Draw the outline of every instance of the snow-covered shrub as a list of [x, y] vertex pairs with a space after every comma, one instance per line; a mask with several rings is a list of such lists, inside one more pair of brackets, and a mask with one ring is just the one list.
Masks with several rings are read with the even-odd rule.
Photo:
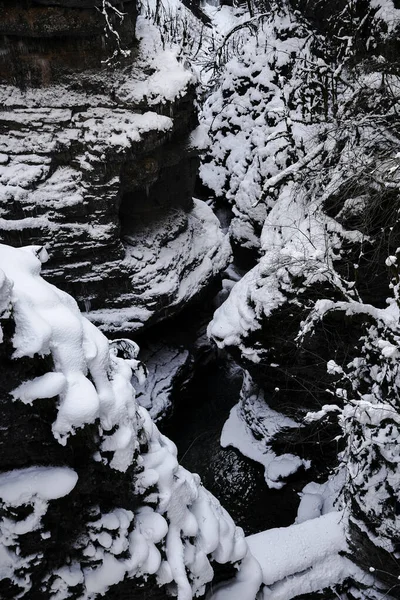
[[[226, 57], [228, 63], [218, 60], [219, 86], [204, 105], [202, 119], [211, 137], [212, 151], [205, 158], [200, 173], [203, 181], [218, 196], [224, 198], [232, 205], [233, 215], [231, 230], [233, 241], [245, 248], [260, 250], [259, 240], [265, 218], [280, 197], [288, 194], [287, 183], [294, 180], [307, 188], [315, 174], [330, 168], [346, 147], [361, 149], [360, 166], [367, 155], [359, 141], [358, 127], [367, 128], [368, 112], [371, 119], [393, 117], [398, 87], [398, 69], [393, 69], [393, 49], [385, 32], [390, 28], [393, 37], [399, 22], [399, 12], [389, 5], [386, 12], [378, 9], [377, 3], [366, 0], [349, 0], [335, 5], [328, 3], [271, 2], [267, 12], [238, 25], [227, 36], [216, 58]], [[238, 35], [240, 40], [233, 53], [231, 47]], [[315, 166], [311, 173], [303, 168], [311, 163]]]
[[329, 37], [313, 31], [311, 24], [304, 26], [304, 16], [287, 8], [272, 11], [271, 16], [261, 20], [257, 35], [251, 37], [241, 55], [226, 65], [227, 80], [210, 99], [205, 111], [205, 121], [212, 131], [213, 153], [205, 159], [201, 172], [203, 179], [218, 195], [225, 196], [231, 202], [234, 216], [231, 226], [232, 238], [246, 247], [258, 248], [262, 256], [258, 264], [233, 289], [228, 299], [216, 313], [209, 330], [219, 347], [238, 346], [244, 360], [275, 362], [271, 348], [283, 344], [269, 335], [272, 319], [287, 314], [288, 336], [294, 344], [303, 322], [318, 299], [373, 302], [381, 306], [389, 290], [385, 260], [388, 249], [397, 248], [399, 237], [396, 216], [399, 208], [396, 105], [399, 97], [399, 73], [394, 69], [382, 79], [382, 71], [360, 64], [355, 68], [342, 54]]
[[[203, 594], [214, 575], [213, 564], [234, 563], [239, 569], [238, 577], [226, 585], [230, 589], [246, 584], [240, 598], [253, 600], [261, 581], [258, 567], [249, 553], [243, 534], [213, 496], [203, 488], [199, 478], [178, 465], [175, 445], [159, 432], [145, 409], [138, 405], [131, 382], [132, 375], [143, 376], [143, 369], [136, 359], [137, 345], [127, 340], [108, 341], [80, 312], [74, 300], [41, 278], [40, 269], [46, 253], [38, 247], [16, 249], [0, 245], [0, 321], [2, 329], [2, 361], [9, 374], [2, 386], [0, 405], [11, 451], [26, 443], [20, 458], [24, 468], [14, 468], [11, 458], [1, 458], [0, 493], [0, 589], [10, 597], [91, 600], [120, 584], [135, 586], [167, 586], [170, 593], [184, 600]], [[25, 440], [17, 437], [22, 420], [27, 421], [29, 437]], [[42, 424], [37, 432], [29, 429], [29, 419]]]
[[190, 65], [197, 75], [201, 77], [201, 68], [208, 63], [215, 50], [214, 30], [209, 26], [207, 16], [198, 9], [193, 12], [186, 7], [180, 0], [169, 1], [155, 0], [147, 0], [141, 4], [141, 12], [144, 17], [155, 24], [158, 29], [162, 46], [179, 48], [179, 55], [186, 65]]
[[[317, 320], [324, 320], [330, 311], [338, 311], [353, 318], [362, 317], [364, 321], [363, 332], [356, 349], [352, 349], [347, 360], [340, 364], [333, 360], [329, 361], [327, 367], [332, 377], [331, 392], [334, 397], [334, 404], [324, 406], [319, 412], [308, 415], [308, 420], [323, 424], [332, 414], [338, 418], [344, 449], [339, 456], [339, 470], [343, 471], [344, 483], [338, 501], [348, 514], [350, 526], [349, 541], [357, 563], [376, 575], [378, 591], [383, 585], [389, 590], [396, 586], [400, 568], [396, 557], [400, 541], [400, 515], [398, 507], [398, 500], [400, 493], [400, 478], [399, 474], [400, 452], [398, 441], [400, 433], [400, 407], [399, 403], [400, 387], [399, 355], [400, 349], [399, 308], [393, 300], [387, 309], [377, 309], [370, 305], [355, 302], [347, 303], [322, 302], [317, 304], [305, 328], [314, 327]], [[365, 594], [365, 598], [376, 597]]]
[[287, 11], [275, 12], [256, 23], [256, 33], [241, 27], [235, 35], [247, 33], [247, 40], [238, 52], [225, 66], [219, 89], [211, 95], [204, 106], [202, 119], [209, 132], [212, 143], [212, 153], [205, 157], [200, 173], [203, 182], [219, 197], [225, 197], [232, 206], [234, 215], [231, 227], [232, 239], [247, 248], [258, 249], [262, 227], [269, 210], [275, 203], [281, 189], [270, 189], [265, 184], [272, 177], [304, 157], [304, 139], [316, 134], [306, 113], [308, 106], [299, 98], [307, 86], [302, 86], [303, 68], [309, 58], [312, 41], [305, 27], [291, 19]]
[[398, 502], [400, 495], [400, 478], [399, 474], [400, 454], [399, 441], [400, 429], [400, 406], [399, 402], [400, 384], [399, 357], [400, 331], [398, 327], [398, 311], [394, 309], [393, 319], [388, 323], [380, 319], [366, 330], [366, 334], [362, 340], [361, 354], [351, 361], [344, 370], [344, 376], [348, 383], [342, 387], [348, 393], [340, 421], [347, 446], [341, 458], [341, 462], [346, 472], [346, 480], [343, 491], [344, 502], [349, 507], [352, 521], [366, 534], [373, 545], [386, 551], [391, 557], [381, 559], [378, 551], [370, 553], [366, 567], [376, 568], [378, 580], [382, 569], [394, 577], [387, 582], [391, 585], [400, 573], [400, 567], [395, 558], [400, 542], [400, 516]]

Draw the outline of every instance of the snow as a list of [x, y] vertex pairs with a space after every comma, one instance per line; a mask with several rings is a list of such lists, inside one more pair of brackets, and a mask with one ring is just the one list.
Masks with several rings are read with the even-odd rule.
[[[59, 398], [57, 419], [53, 424], [53, 433], [60, 443], [65, 444], [68, 437], [75, 429], [98, 419], [106, 432], [119, 424], [117, 431], [103, 442], [114, 454], [113, 465], [120, 470], [126, 470], [131, 462], [137, 444], [134, 437], [124, 435], [125, 421], [134, 424], [135, 418], [130, 407], [133, 397], [133, 391], [122, 373], [130, 372], [130, 367], [112, 356], [111, 361], [120, 366], [120, 372], [116, 371], [110, 381], [107, 375], [111, 366], [108, 342], [89, 321], [81, 317], [80, 311], [72, 298], [46, 282], [40, 276], [41, 263], [37, 255], [38, 248], [13, 249], [3, 245], [0, 248], [0, 267], [9, 280], [13, 282], [11, 297], [16, 325], [13, 341], [15, 357], [52, 354], [55, 371], [29, 383], [24, 382], [14, 393], [14, 397], [29, 402], [45, 397], [52, 397], [58, 392]], [[86, 376], [90, 373], [92, 381]]]
[[375, 18], [381, 19], [387, 24], [389, 33], [394, 33], [399, 25], [400, 21], [400, 10], [396, 8], [392, 0], [370, 0], [370, 4], [372, 8], [377, 9], [375, 13]]
[[[14, 390], [12, 401], [30, 403], [56, 394], [57, 416], [52, 428], [55, 437], [62, 445], [78, 429], [89, 423], [97, 424], [99, 450], [92, 459], [124, 473], [132, 464], [139, 466], [131, 483], [142, 502], [130, 510], [117, 506], [107, 513], [92, 514], [77, 541], [75, 558], [47, 575], [43, 585], [50, 585], [53, 597], [60, 600], [70, 597], [70, 587], [83, 584], [82, 600], [90, 600], [126, 578], [153, 575], [160, 585], [167, 584], [177, 592], [178, 600], [189, 600], [204, 593], [206, 584], [213, 579], [212, 561], [238, 565], [238, 575], [227, 587], [239, 586], [243, 593], [242, 600], [252, 600], [261, 582], [261, 576], [249, 554], [244, 535], [215, 498], [202, 487], [199, 476], [188, 472], [178, 464], [176, 446], [160, 433], [147, 411], [137, 403], [131, 382], [134, 371], [142, 378], [141, 364], [136, 360], [138, 346], [128, 340], [117, 340], [109, 344], [105, 336], [81, 315], [74, 300], [41, 278], [41, 258], [47, 258], [40, 247], [14, 248], [0, 245], [0, 304], [4, 318], [12, 318], [16, 324], [13, 339], [14, 357], [52, 356], [53, 370], [33, 380], [24, 382]], [[0, 523], [0, 574], [29, 591], [36, 557], [21, 557], [19, 536], [38, 529], [45, 540], [52, 533], [43, 529], [43, 518], [51, 501], [68, 495], [79, 483], [77, 473], [68, 467], [34, 467], [0, 474], [0, 496], [4, 507], [31, 504], [32, 510], [26, 518], [17, 520], [6, 512]], [[126, 358], [118, 358], [118, 351], [123, 345]], [[22, 581], [17, 574], [22, 568], [26, 574]], [[146, 448], [137, 456], [138, 448]]]
[[163, 298], [168, 299], [169, 308], [183, 305], [194, 296], [226, 267], [231, 257], [231, 250], [228, 238], [221, 231], [218, 220], [206, 203], [193, 198], [193, 209], [188, 213], [176, 207], [167, 211], [157, 220], [146, 225], [132, 224], [132, 232], [124, 237], [125, 257], [122, 266], [126, 266], [131, 273], [136, 292], [132, 294], [132, 307], [117, 309], [98, 309], [87, 313], [88, 318], [96, 323], [100, 323], [108, 331], [122, 329], [125, 322], [130, 330], [129, 321], [134, 320], [138, 322], [136, 328], [151, 317], [154, 311], [150, 308], [158, 305]]
[[260, 597], [263, 600], [290, 600], [300, 595], [320, 591], [324, 589], [343, 582], [350, 577], [355, 577], [367, 584], [371, 582], [371, 578], [361, 573], [357, 567], [341, 554], [347, 551], [347, 545], [345, 531], [346, 523], [344, 515], [339, 512], [333, 512], [304, 523], [283, 528], [272, 529], [250, 536], [246, 538], [251, 552], [261, 565], [264, 588]]
[[52, 372], [25, 382], [12, 391], [12, 396], [16, 399], [20, 400], [25, 403], [30, 404], [35, 400], [42, 398], [51, 398], [60, 394], [64, 389], [67, 383], [65, 376], [61, 373], [56, 373]]
[[27, 386], [23, 384], [16, 392], [16, 397], [21, 394], [30, 401], [44, 397], [46, 391], [53, 396], [56, 389], [61, 393], [57, 419], [53, 425], [53, 433], [61, 443], [65, 443], [68, 436], [74, 429], [88, 423], [93, 423], [100, 414], [100, 399], [94, 385], [85, 377], [89, 367], [94, 380], [99, 383], [105, 378], [100, 373], [102, 357], [100, 347], [94, 351], [95, 356], [100, 350], [100, 361], [96, 361], [81, 348], [88, 330], [93, 326], [82, 320], [76, 303], [68, 296], [42, 280], [40, 276], [41, 262], [31, 249], [12, 249], [3, 245], [0, 248], [0, 264], [3, 271], [9, 279], [13, 281], [12, 300], [16, 323], [16, 330], [13, 339], [14, 357], [52, 354], [55, 365], [56, 374], [34, 382], [34, 388], [27, 394]]
[[[246, 248], [259, 249], [259, 233], [267, 215], [267, 209], [275, 204], [276, 194], [265, 182], [285, 179], [282, 175], [288, 167], [291, 172], [296, 170], [292, 163], [300, 164], [304, 155], [303, 148], [308, 139], [315, 137], [316, 127], [310, 124], [306, 109], [302, 115], [299, 99], [293, 102], [294, 107], [290, 110], [287, 97], [296, 93], [296, 89], [301, 87], [301, 78], [298, 65], [309, 58], [308, 45], [301, 24], [296, 30], [296, 34], [279, 37], [280, 29], [294, 32], [293, 15], [289, 16], [284, 8], [277, 14], [273, 12], [259, 24], [257, 18], [253, 19], [257, 35], [246, 27], [239, 29], [229, 37], [230, 32], [248, 18], [247, 14], [237, 14], [226, 6], [217, 10], [209, 8], [210, 14], [226, 36], [224, 50], [220, 58], [222, 63], [219, 84], [216, 90], [205, 102], [200, 120], [208, 128], [212, 149], [200, 169], [200, 175], [204, 183], [214, 191], [217, 196], [225, 197], [231, 203], [234, 216], [230, 229], [233, 239]], [[277, 72], [285, 69], [287, 74], [277, 77]]]
[[323, 515], [337, 510], [340, 503], [339, 499], [345, 482], [345, 474], [344, 470], [339, 470], [328, 478], [326, 482], [321, 484], [314, 482], [308, 483], [302, 490], [300, 494], [300, 502], [296, 519], [296, 523], [299, 524], [305, 521], [317, 518]]
[[[19, 541], [19, 537], [42, 528], [42, 518], [46, 513], [49, 502], [67, 496], [74, 488], [78, 481], [78, 475], [73, 469], [66, 467], [52, 467], [35, 466], [26, 468], [0, 473], [0, 502], [2, 510], [2, 516], [0, 520], [0, 580], [9, 579], [27, 593], [30, 586], [29, 569], [39, 557], [35, 555], [21, 556]], [[32, 509], [22, 518], [15, 518], [12, 510], [22, 505]], [[42, 532], [42, 539], [49, 537], [49, 532]]]
[[[345, 515], [333, 509], [343, 482], [343, 471], [324, 484], [310, 483], [303, 489], [296, 525], [253, 535], [246, 539], [217, 501], [202, 487], [199, 478], [178, 465], [175, 446], [160, 433], [150, 418], [165, 409], [169, 401], [169, 380], [187, 356], [167, 358], [161, 370], [162, 384], [151, 381], [139, 402], [130, 383], [139, 366], [135, 356], [122, 361], [95, 328], [81, 316], [73, 300], [40, 278], [40, 248], [14, 250], [3, 246], [0, 250], [0, 308], [2, 316], [15, 318], [14, 358], [52, 355], [54, 371], [21, 383], [12, 393], [13, 401], [29, 404], [54, 397], [58, 415], [53, 425], [54, 436], [61, 444], [86, 424], [98, 424], [100, 448], [94, 459], [122, 472], [128, 470], [141, 444], [147, 449], [137, 458], [142, 469], [134, 483], [145, 504], [130, 510], [119, 507], [88, 522], [84, 555], [93, 559], [94, 568], [75, 561], [56, 570], [52, 588], [55, 600], [68, 597], [69, 588], [84, 583], [84, 600], [106, 593], [108, 587], [130, 577], [154, 575], [157, 582], [177, 591], [179, 600], [188, 600], [203, 593], [213, 574], [210, 560], [235, 563], [239, 569], [234, 580], [216, 585], [207, 597], [213, 600], [254, 600], [262, 580], [264, 586], [257, 599], [286, 600], [341, 583], [351, 576], [370, 586], [372, 579], [359, 572], [342, 553], [347, 552]], [[210, 97], [201, 125], [192, 135], [190, 145], [204, 150], [213, 143], [211, 160], [202, 164], [202, 181], [231, 202], [234, 216], [229, 232], [237, 242], [260, 253], [260, 263], [238, 281], [225, 284], [229, 297], [216, 312], [208, 332], [220, 348], [237, 346], [245, 359], [259, 363], [265, 350], [248, 347], [245, 339], [297, 292], [291, 282], [301, 278], [303, 290], [315, 283], [333, 286], [345, 301], [317, 300], [302, 325], [298, 340], [332, 309], [349, 315], [364, 314], [389, 327], [399, 317], [395, 305], [384, 310], [354, 301], [351, 294], [353, 281], [343, 282], [334, 272], [335, 251], [340, 251], [343, 242], [362, 244], [366, 239], [360, 232], [347, 230], [341, 223], [364, 208], [365, 198], [348, 198], [334, 221], [323, 212], [323, 202], [336, 188], [335, 174], [321, 197], [311, 204], [295, 185], [302, 169], [314, 165], [322, 151], [329, 153], [333, 148], [317, 134], [321, 131], [296, 104], [288, 110], [287, 95], [296, 92], [299, 75], [289, 57], [309, 61], [310, 51], [303, 36], [280, 39], [275, 30], [293, 26], [284, 10], [277, 21], [271, 22], [256, 36], [238, 41], [244, 60], [230, 57], [221, 88]], [[19, 148], [27, 152], [16, 160], [8, 151], [0, 154], [0, 182], [4, 196], [44, 202], [53, 209], [83, 202], [79, 181], [66, 192], [64, 182], [74, 177], [73, 169], [59, 169], [50, 176], [50, 163], [35, 153], [64, 139], [81, 140], [102, 152], [128, 149], [153, 130], [169, 135], [173, 119], [150, 112], [135, 115], [106, 98], [83, 110], [77, 91], [68, 100], [77, 110], [41, 107], [41, 102], [57, 103], [46, 90], [38, 94], [10, 89], [3, 98], [18, 100], [22, 108], [0, 113], [0, 120], [26, 126], [31, 119], [40, 132], [30, 140], [18, 140]], [[157, 231], [145, 229], [126, 240], [126, 262], [147, 290], [144, 295], [146, 306], [137, 303], [125, 310], [92, 311], [89, 315], [111, 329], [143, 323], [153, 315], [150, 307], [157, 296], [172, 296], [172, 307], [185, 302], [230, 260], [230, 247], [205, 205], [197, 200], [190, 215], [170, 214], [166, 229], [182, 226], [182, 236], [162, 239], [163, 254], [157, 255]], [[11, 530], [7, 518], [1, 522], [0, 575], [18, 580], [14, 573], [27, 565], [13, 554], [18, 536], [38, 528], [50, 501], [68, 495], [77, 483], [77, 473], [65, 467], [34, 467], [0, 474], [0, 499], [15, 507], [30, 501], [34, 506], [34, 514]], [[196, 79], [181, 60], [178, 48], [159, 49], [160, 35], [141, 16], [137, 22], [143, 60], [149, 67], [147, 78], [127, 78], [115, 85], [113, 97], [121, 103], [136, 102], [155, 107], [183, 97]], [[290, 454], [275, 456], [267, 442], [284, 427], [298, 427], [296, 422], [269, 408], [263, 399], [256, 407], [262, 417], [263, 441], [256, 440], [244, 414], [246, 407], [243, 399], [233, 409], [220, 437], [222, 446], [232, 445], [264, 466], [268, 486], [282, 488], [284, 478], [310, 463]], [[396, 425], [399, 417], [387, 404], [375, 405], [373, 391], [345, 408], [340, 417], [344, 429], [354, 420], [369, 430], [385, 459], [398, 462], [398, 450], [391, 450], [398, 431], [379, 428], [384, 417], [392, 413]], [[382, 470], [372, 478], [364, 499], [367, 510], [377, 510], [376, 498], [385, 482], [397, 486], [393, 473]], [[232, 8], [204, 7], [223, 35], [240, 21]], [[391, 33], [397, 25], [399, 12], [390, 0], [370, 0], [378, 18], [385, 20]], [[3, 228], [54, 227], [46, 216], [10, 222], [2, 218]], [[382, 359], [394, 363], [400, 354], [396, 345], [387, 339], [375, 340]], [[50, 140], [40, 128], [53, 123], [72, 129]], [[326, 405], [308, 418], [317, 420], [329, 413], [342, 412], [338, 405]], [[355, 464], [349, 466], [349, 474], [356, 483], [365, 473]], [[92, 155], [80, 157], [82, 169], [91, 169]], [[327, 363], [330, 374], [343, 374], [333, 360]], [[1, 151], [15, 143], [0, 138]], [[392, 268], [398, 259], [389, 255], [386, 265]], [[251, 71], [253, 85], [246, 87], [245, 80]], [[371, 380], [380, 380], [375, 368], [371, 369]], [[27, 98], [36, 108], [23, 108]], [[268, 42], [270, 50], [267, 58], [263, 46]], [[275, 74], [290, 70], [289, 79], [284, 76]], [[33, 186], [40, 186], [31, 195], [26, 192]], [[181, 7], [175, 0], [171, 5], [177, 11]]]
[[248, 349], [242, 342], [242, 338], [246, 337], [249, 333], [258, 329], [260, 316], [267, 316], [285, 302], [285, 296], [273, 285], [277, 278], [272, 274], [264, 286], [259, 285], [262, 280], [262, 265], [258, 265], [251, 270], [238, 282], [234, 285], [228, 298], [214, 314], [213, 319], [208, 328], [208, 334], [215, 342], [220, 349], [229, 346], [238, 346], [249, 360], [259, 362], [260, 358], [256, 349]]
[[[338, 193], [342, 181], [349, 180], [362, 164], [367, 165], [369, 158], [361, 145], [348, 134], [337, 165], [327, 174], [322, 164], [324, 155], [334, 156], [338, 148], [329, 125], [318, 119], [319, 96], [310, 101], [307, 85], [312, 72], [315, 78], [330, 69], [309, 44], [307, 32], [283, 6], [278, 15], [272, 10], [257, 27], [257, 35], [240, 33], [243, 42], [233, 53], [227, 55], [217, 89], [207, 98], [200, 121], [208, 130], [212, 150], [207, 154], [200, 171], [203, 182], [211, 188], [217, 196], [225, 197], [231, 205], [234, 216], [230, 226], [230, 235], [239, 246], [257, 251], [260, 255], [259, 263], [235, 285], [226, 301], [216, 312], [208, 330], [210, 336], [220, 348], [236, 346], [243, 358], [258, 363], [268, 357], [268, 349], [249, 344], [246, 339], [275, 315], [285, 303], [299, 309], [298, 295], [319, 285], [329, 287], [350, 302], [357, 298], [355, 283], [357, 275], [350, 271], [346, 279], [336, 271], [335, 262], [341, 260], [343, 247], [352, 247], [356, 250], [369, 241], [363, 233], [346, 226], [346, 219], [357, 216], [367, 200], [364, 195], [345, 198], [335, 218], [328, 217], [323, 203]], [[397, 185], [394, 177], [388, 182], [388, 172], [395, 175], [397, 167], [395, 159], [383, 161], [376, 169], [385, 185]], [[345, 95], [346, 81], [338, 84], [338, 93]], [[363, 134], [366, 145], [372, 132], [366, 130]], [[391, 2], [379, 3], [380, 8], [392, 6]], [[356, 84], [370, 88], [367, 80]]]
[[281, 489], [285, 484], [284, 479], [295, 472], [302, 467], [308, 468], [310, 463], [291, 454], [285, 454], [278, 456], [268, 447], [268, 436], [271, 436], [283, 427], [298, 427], [297, 423], [279, 413], [265, 406], [263, 419], [267, 426], [268, 430], [262, 440], [258, 440], [254, 437], [241, 416], [241, 408], [239, 403], [232, 408], [229, 418], [225, 423], [221, 435], [221, 446], [224, 447], [232, 446], [236, 448], [245, 456], [263, 465], [265, 470], [264, 475], [267, 484], [270, 488]]
[[215, 29], [220, 36], [226, 36], [231, 30], [235, 26], [241, 21], [247, 19], [248, 15], [242, 11], [243, 16], [240, 19], [238, 8], [224, 5], [220, 6], [216, 6], [209, 2], [205, 2], [202, 8], [205, 14], [211, 18]]
[[30, 501], [35, 495], [46, 501], [57, 499], [68, 495], [73, 489], [77, 483], [78, 477], [77, 473], [72, 469], [65, 467], [35, 467], [37, 466], [0, 473], [0, 498], [5, 504], [15, 506], [20, 506]]
[[133, 144], [140, 141], [143, 135], [154, 130], [159, 131], [167, 132], [171, 130], [173, 126], [172, 120], [168, 117], [148, 111], [142, 114], [137, 114], [130, 111], [119, 109], [110, 112], [109, 108], [92, 108], [84, 112], [75, 114], [72, 123], [78, 130], [82, 130], [85, 142], [89, 145], [95, 145], [98, 151], [104, 151], [111, 147], [115, 148], [119, 152], [123, 152], [125, 148], [130, 148]]
[[[292, 281], [301, 278], [302, 289], [317, 282], [328, 282], [348, 297], [350, 293], [334, 269], [335, 248], [339, 249], [343, 240], [351, 242], [362, 242], [363, 236], [357, 231], [347, 231], [339, 224], [322, 213], [319, 200], [314, 205], [306, 204], [300, 194], [292, 195], [294, 190], [292, 185], [288, 185], [270, 212], [264, 223], [261, 238], [262, 248], [265, 254], [261, 257], [257, 265], [247, 273], [233, 288], [227, 300], [215, 313], [208, 330], [210, 336], [220, 348], [228, 346], [238, 346], [247, 359], [258, 363], [261, 357], [258, 349], [246, 347], [246, 338], [251, 332], [259, 329], [262, 321], [270, 316], [288, 301], [288, 295], [294, 293]], [[322, 308], [324, 301], [318, 301], [316, 305]]]
[[210, 144], [210, 139], [207, 132], [206, 128], [202, 125], [198, 125], [191, 133], [190, 138], [190, 147], [199, 150], [204, 150], [208, 148]]
[[240, 571], [232, 581], [224, 582], [213, 586], [212, 591], [207, 595], [206, 600], [253, 600], [256, 596], [259, 590], [262, 577], [261, 568], [257, 559], [256, 559], [249, 550], [242, 562]]
[[178, 46], [161, 49], [162, 43], [159, 29], [142, 16], [138, 16], [136, 33], [141, 45], [141, 60], [146, 62], [146, 68], [149, 74], [141, 81], [133, 81], [129, 79], [116, 91], [116, 98], [123, 102], [129, 102], [151, 106], [172, 102], [186, 94], [190, 85], [194, 84], [195, 78], [192, 72], [186, 68], [182, 60], [178, 60], [180, 50]]
[[[346, 551], [347, 547], [342, 513], [330, 513], [317, 519], [288, 527], [271, 529], [246, 538], [254, 556], [259, 558], [262, 570], [264, 584], [271, 585], [283, 579], [288, 576], [305, 570], [314, 564], [324, 560], [330, 555]], [[279, 553], [274, 553], [273, 550], [277, 547], [281, 548]]]

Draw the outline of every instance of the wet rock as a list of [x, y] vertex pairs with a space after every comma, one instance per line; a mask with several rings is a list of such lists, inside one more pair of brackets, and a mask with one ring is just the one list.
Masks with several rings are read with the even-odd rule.
[[174, 416], [161, 426], [168, 436], [177, 444], [180, 461], [183, 466], [200, 474], [204, 483], [232, 515], [236, 523], [242, 527], [247, 535], [270, 528], [292, 524], [296, 516], [299, 502], [297, 490], [301, 489], [302, 483], [290, 483], [282, 490], [271, 490], [266, 486], [262, 466], [242, 455], [235, 448], [222, 448], [220, 443], [221, 431], [232, 407], [238, 400], [241, 384], [241, 371], [231, 363], [225, 363], [222, 359], [197, 370], [189, 384], [176, 402]]

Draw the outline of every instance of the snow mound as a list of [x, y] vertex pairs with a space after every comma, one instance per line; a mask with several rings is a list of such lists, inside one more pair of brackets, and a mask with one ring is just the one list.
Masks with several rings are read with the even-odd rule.
[[9, 505], [18, 506], [24, 504], [34, 496], [38, 496], [47, 501], [60, 498], [69, 494], [76, 485], [79, 476], [71, 469], [64, 467], [33, 467], [31, 468], [21, 469], [3, 473], [0, 474], [0, 499], [5, 503]]
[[318, 518], [285, 528], [276, 528], [253, 535], [246, 538], [252, 553], [259, 562], [262, 569], [264, 587], [260, 596], [262, 600], [290, 600], [298, 596], [315, 592], [341, 583], [350, 577], [362, 578], [367, 585], [370, 579], [368, 575], [363, 575], [357, 567], [341, 554], [347, 551], [345, 530], [346, 522], [342, 513], [332, 512]]

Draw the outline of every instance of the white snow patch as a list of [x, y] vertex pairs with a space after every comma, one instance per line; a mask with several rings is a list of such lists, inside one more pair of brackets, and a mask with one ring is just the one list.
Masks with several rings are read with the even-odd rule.
[[298, 524], [311, 519], [314, 519], [330, 512], [336, 511], [335, 504], [345, 483], [345, 470], [340, 470], [328, 479], [325, 483], [321, 484], [314, 482], [308, 483], [302, 490], [300, 494], [300, 502], [297, 515], [296, 522]]
[[19, 506], [31, 501], [32, 497], [37, 496], [46, 501], [57, 499], [66, 496], [73, 490], [78, 480], [78, 475], [74, 470], [66, 467], [42, 467], [37, 466], [24, 469], [20, 469], [2, 473], [0, 475], [0, 498], [4, 503], [14, 506]]
[[[284, 479], [302, 467], [308, 468], [311, 463], [291, 454], [286, 454], [278, 456], [263, 442], [255, 439], [240, 415], [240, 404], [236, 404], [232, 409], [229, 418], [225, 423], [221, 435], [221, 446], [224, 447], [232, 446], [236, 448], [245, 456], [263, 465], [265, 470], [264, 475], [266, 483], [271, 488], [281, 489], [285, 484]], [[269, 427], [269, 435], [272, 435], [283, 427], [297, 427], [297, 423], [279, 413], [266, 407], [269, 417], [265, 421]]]
[[372, 8], [376, 8], [377, 12], [375, 13], [375, 17], [383, 20], [387, 24], [389, 33], [391, 33], [399, 26], [400, 22], [400, 10], [395, 8], [393, 0], [370, 0], [370, 4]]
[[41, 398], [51, 398], [58, 395], [64, 390], [66, 383], [66, 378], [62, 373], [50, 372], [32, 380], [24, 382], [12, 392], [13, 399], [18, 399], [27, 404], [31, 404], [35, 400]]
[[246, 538], [251, 552], [261, 565], [264, 586], [261, 600], [290, 600], [300, 595], [320, 591], [333, 585], [341, 583], [350, 576], [367, 580], [369, 576], [365, 576], [346, 558], [338, 554], [347, 551], [347, 546], [345, 532], [346, 522], [342, 513], [334, 512], [303, 523], [284, 528], [278, 528], [265, 531]]

